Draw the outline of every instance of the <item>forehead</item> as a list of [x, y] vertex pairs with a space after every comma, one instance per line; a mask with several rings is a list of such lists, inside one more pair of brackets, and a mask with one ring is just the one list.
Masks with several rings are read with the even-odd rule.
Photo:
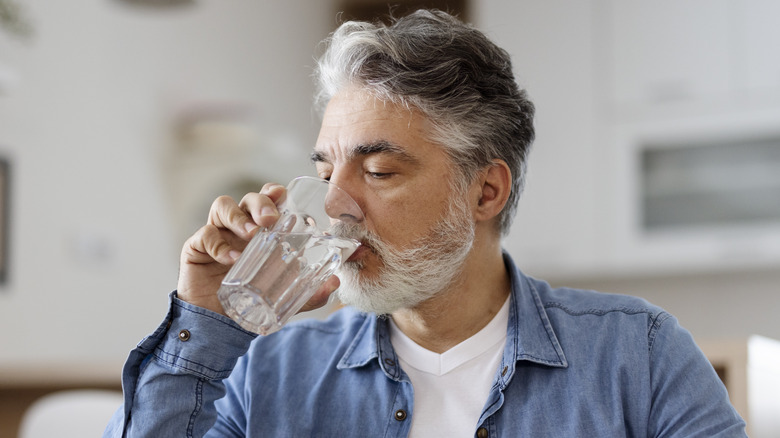
[[349, 88], [338, 93], [331, 99], [325, 111], [319, 136], [313, 153], [330, 161], [348, 159], [356, 154], [363, 155], [367, 147], [373, 152], [388, 152], [403, 156], [413, 157], [424, 155], [430, 148], [441, 149], [441, 147], [431, 141], [431, 123], [420, 111], [375, 98], [358, 89]]

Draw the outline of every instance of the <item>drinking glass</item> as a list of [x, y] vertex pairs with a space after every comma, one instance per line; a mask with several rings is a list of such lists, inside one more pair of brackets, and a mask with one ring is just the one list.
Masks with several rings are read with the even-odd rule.
[[273, 227], [259, 231], [253, 238], [223, 280], [217, 295], [227, 315], [247, 330], [263, 335], [272, 333], [280, 329], [340, 267], [359, 246], [359, 241], [338, 235], [338, 229], [360, 223], [365, 219], [357, 203], [343, 190], [324, 179], [303, 176], [291, 181], [282, 202], [278, 206], [280, 217]]

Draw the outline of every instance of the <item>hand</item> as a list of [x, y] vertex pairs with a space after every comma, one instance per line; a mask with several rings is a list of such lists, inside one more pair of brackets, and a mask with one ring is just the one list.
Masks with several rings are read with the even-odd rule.
[[[185, 242], [180, 259], [180, 268], [177, 291], [179, 299], [224, 315], [224, 311], [217, 297], [217, 293], [222, 280], [256, 232], [263, 227], [271, 227], [278, 219], [279, 215], [276, 205], [284, 198], [286, 188], [277, 184], [266, 184], [259, 193], [249, 193], [237, 204], [232, 198], [225, 196], [217, 198], [211, 206], [207, 223]], [[325, 284], [300, 311], [306, 311], [315, 309], [326, 304], [330, 294], [338, 288], [340, 282], [336, 276], [331, 276]]]

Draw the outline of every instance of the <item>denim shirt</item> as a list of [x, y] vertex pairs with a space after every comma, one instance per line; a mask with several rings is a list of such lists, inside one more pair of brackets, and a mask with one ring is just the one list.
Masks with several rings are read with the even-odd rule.
[[[143, 436], [407, 437], [414, 412], [412, 386], [391, 345], [387, 319], [345, 308], [334, 313], [328, 320], [294, 322], [275, 334], [257, 338], [227, 318], [178, 300], [173, 292], [169, 314], [163, 324], [132, 351], [123, 371], [124, 406], [118, 410], [106, 430], [104, 437]], [[726, 390], [690, 335], [671, 315], [639, 298], [563, 288], [555, 289], [518, 271], [508, 255], [504, 255], [512, 287], [506, 346], [482, 413], [470, 435], [480, 437], [683, 437], [743, 437], [745, 424], [730, 404]]]

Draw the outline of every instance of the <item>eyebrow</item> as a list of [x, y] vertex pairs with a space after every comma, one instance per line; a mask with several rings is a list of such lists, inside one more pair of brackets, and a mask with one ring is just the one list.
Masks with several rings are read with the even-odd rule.
[[[404, 161], [416, 164], [419, 160], [407, 152], [406, 150], [395, 144], [384, 140], [374, 142], [359, 144], [353, 148], [348, 152], [347, 159], [350, 160], [358, 156], [365, 156], [377, 154], [390, 154]], [[330, 163], [331, 160], [327, 153], [320, 151], [313, 151], [310, 157], [312, 163]]]

